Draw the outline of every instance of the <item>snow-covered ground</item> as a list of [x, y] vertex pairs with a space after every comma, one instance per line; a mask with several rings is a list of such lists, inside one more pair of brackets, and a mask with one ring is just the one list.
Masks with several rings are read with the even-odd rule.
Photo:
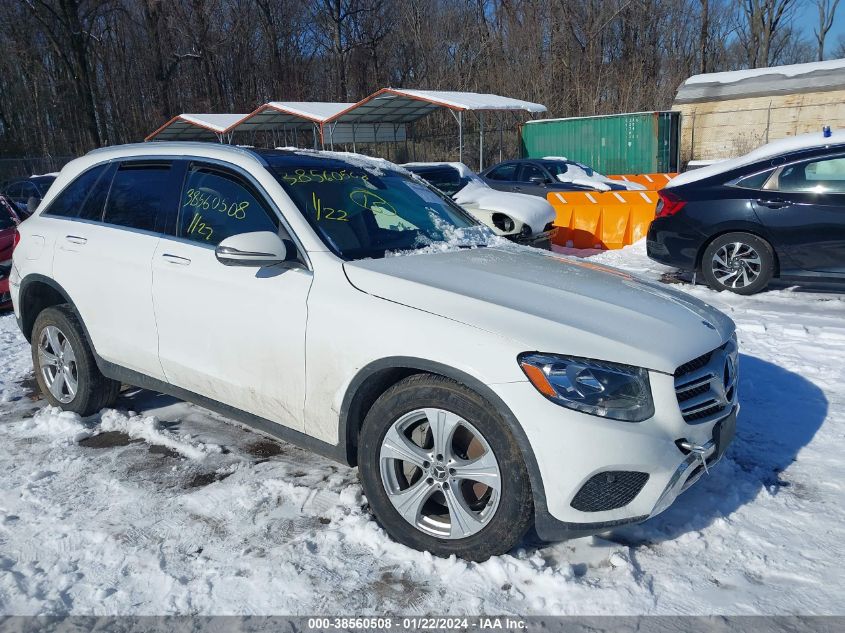
[[[728, 312], [740, 327], [741, 410], [737, 439], [724, 460], [660, 517], [613, 534], [544, 546], [529, 542], [510, 554], [479, 564], [433, 558], [392, 543], [369, 516], [354, 471], [291, 446], [272, 442], [202, 409], [149, 392], [125, 391], [116, 409], [85, 420], [49, 409], [34, 393], [29, 351], [10, 314], [0, 320], [0, 614], [444, 614], [845, 614], [845, 468], [845, 302], [840, 295], [784, 289], [745, 298], [684, 285], [684, 289]], [[646, 259], [642, 243], [624, 250], [596, 255], [595, 259], [656, 278], [666, 270]]]

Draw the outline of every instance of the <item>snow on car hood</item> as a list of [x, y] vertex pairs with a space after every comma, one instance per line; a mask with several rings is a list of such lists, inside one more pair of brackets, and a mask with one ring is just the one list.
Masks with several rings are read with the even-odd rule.
[[490, 247], [433, 254], [357, 261], [344, 264], [349, 281], [362, 292], [436, 314], [520, 342], [526, 350], [602, 359], [671, 373], [680, 365], [717, 347], [730, 337], [735, 327], [727, 316], [703, 302], [664, 285], [639, 279], [631, 274], [584, 260], [557, 256], [527, 249], [504, 249]]
[[533, 233], [539, 233], [543, 231], [547, 224], [554, 221], [556, 216], [555, 210], [549, 202], [541, 197], [495, 190], [484, 183], [472, 181], [452, 197], [458, 205], [480, 208], [492, 212], [501, 212], [531, 227]]

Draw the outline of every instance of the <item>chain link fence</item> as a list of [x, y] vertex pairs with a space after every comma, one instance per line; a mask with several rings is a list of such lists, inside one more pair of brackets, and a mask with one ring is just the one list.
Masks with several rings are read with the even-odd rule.
[[59, 171], [64, 165], [75, 158], [75, 156], [38, 156], [34, 157], [6, 158], [0, 158], [0, 184], [12, 179], [55, 172]]

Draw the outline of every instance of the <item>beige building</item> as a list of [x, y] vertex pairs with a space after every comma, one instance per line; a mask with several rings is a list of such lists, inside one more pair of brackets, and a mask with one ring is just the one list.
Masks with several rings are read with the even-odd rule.
[[769, 141], [813, 131], [819, 131], [827, 124], [833, 129], [845, 128], [845, 59], [741, 71], [703, 74], [690, 77], [678, 90], [673, 109], [682, 112], [681, 143], [681, 158], [683, 163], [693, 160], [712, 160], [739, 156]]

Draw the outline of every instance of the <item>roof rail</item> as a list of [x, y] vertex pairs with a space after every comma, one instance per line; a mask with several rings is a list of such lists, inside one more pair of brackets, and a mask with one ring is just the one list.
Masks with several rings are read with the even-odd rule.
[[205, 149], [214, 148], [227, 152], [233, 152], [248, 155], [259, 160], [260, 162], [264, 162], [259, 153], [245, 147], [216, 142], [190, 141], [153, 141], [147, 142], [133, 143], [114, 145], [98, 148], [89, 151], [86, 155], [91, 155], [119, 149], [150, 149], [151, 147], [172, 148], [188, 149], [192, 147]]

